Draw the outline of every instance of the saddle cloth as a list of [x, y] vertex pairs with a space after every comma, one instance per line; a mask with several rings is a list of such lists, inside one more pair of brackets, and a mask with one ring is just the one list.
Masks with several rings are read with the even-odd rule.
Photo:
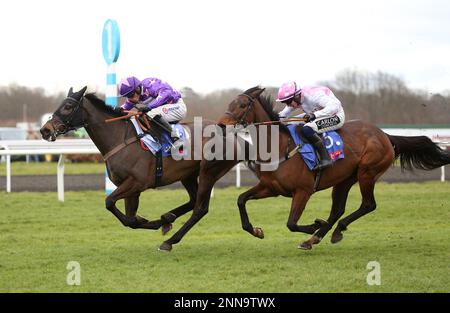
[[[318, 161], [315, 151], [314, 147], [310, 144], [305, 142], [300, 138], [295, 130], [298, 125], [292, 124], [287, 125], [287, 126], [296, 145], [300, 145], [299, 152], [309, 169], [311, 170], [317, 165]], [[325, 146], [333, 162], [344, 158], [344, 144], [339, 134], [335, 131], [329, 131], [322, 134]]]
[[[141, 146], [144, 150], [148, 150], [154, 155], [161, 153], [163, 157], [171, 156], [172, 138], [167, 132], [163, 132], [161, 144], [156, 138], [149, 134], [145, 134], [135, 119], [136, 118], [130, 118], [135, 128], [137, 134], [140, 138]], [[180, 140], [184, 143], [189, 141], [189, 132], [179, 123], [171, 125], [173, 129], [176, 133]], [[185, 151], [180, 149], [179, 156], [183, 156]]]

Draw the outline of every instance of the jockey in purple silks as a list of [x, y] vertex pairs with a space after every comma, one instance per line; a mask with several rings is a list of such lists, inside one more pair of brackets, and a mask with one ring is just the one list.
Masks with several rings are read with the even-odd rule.
[[278, 92], [278, 98], [276, 101], [287, 105], [279, 114], [280, 118], [285, 120], [295, 109], [301, 108], [305, 112], [294, 117], [305, 119], [306, 124], [300, 128], [300, 132], [318, 151], [320, 158], [320, 163], [312, 170], [320, 170], [331, 165], [332, 161], [319, 134], [329, 131], [338, 129], [342, 127], [345, 121], [345, 114], [341, 103], [329, 88], [324, 86], [305, 86], [301, 88], [293, 81], [289, 81], [281, 86]]
[[126, 102], [122, 105], [122, 109], [129, 110], [135, 108], [146, 113], [152, 119], [163, 129], [170, 133], [174, 144], [179, 138], [172, 131], [172, 126], [168, 123], [174, 123], [178, 122], [186, 116], [187, 111], [186, 106], [179, 92], [174, 89], [167, 83], [157, 78], [147, 78], [141, 81], [135, 77], [131, 76], [121, 80], [118, 86], [119, 95], [126, 98]]

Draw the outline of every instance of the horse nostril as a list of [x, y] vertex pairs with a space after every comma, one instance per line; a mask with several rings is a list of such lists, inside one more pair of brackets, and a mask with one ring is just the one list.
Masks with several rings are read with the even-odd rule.
[[48, 137], [50, 133], [50, 130], [47, 128], [42, 128], [41, 127], [40, 132], [43, 138]]

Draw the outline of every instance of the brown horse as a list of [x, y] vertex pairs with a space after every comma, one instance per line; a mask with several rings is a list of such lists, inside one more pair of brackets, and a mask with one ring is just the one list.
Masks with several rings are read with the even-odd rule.
[[[158, 229], [162, 227], [163, 235], [171, 229], [171, 223], [178, 217], [191, 210], [195, 203], [198, 185], [197, 179], [199, 171], [200, 161], [193, 157], [180, 160], [175, 160], [170, 157], [163, 158], [162, 165], [164, 173], [160, 180], [155, 176], [156, 159], [153, 155], [141, 148], [134, 128], [127, 119], [120, 120], [113, 123], [105, 123], [105, 120], [121, 116], [121, 113], [109, 106], [93, 94], [85, 94], [86, 86], [83, 89], [75, 93], [70, 89], [67, 97], [54, 113], [52, 118], [40, 129], [43, 139], [54, 141], [57, 136], [78, 128], [84, 127], [105, 160], [109, 177], [117, 187], [111, 194], [106, 197], [106, 207], [123, 225], [131, 228]], [[141, 192], [147, 189], [170, 184], [181, 180], [191, 199], [186, 203], [162, 215], [159, 220], [149, 221], [137, 214]], [[121, 199], [125, 200], [125, 215], [116, 206], [116, 202]], [[191, 122], [188, 126], [192, 139], [195, 134], [193, 125]], [[193, 145], [195, 140], [191, 140], [190, 154], [194, 153]], [[206, 121], [202, 126], [213, 123]]]
[[[293, 198], [287, 225], [290, 231], [314, 234], [310, 239], [302, 243], [299, 248], [310, 249], [322, 239], [338, 220], [338, 224], [332, 235], [331, 242], [336, 243], [343, 239], [342, 232], [346, 230], [349, 224], [376, 208], [374, 193], [375, 184], [380, 177], [393, 163], [399, 156], [402, 169], [410, 169], [414, 168], [430, 170], [450, 163], [450, 155], [441, 149], [425, 136], [413, 137], [394, 136], [388, 135], [374, 125], [360, 121], [349, 121], [338, 131], [344, 142], [344, 150], [345, 158], [337, 161], [333, 166], [322, 171], [319, 183], [315, 186], [316, 173], [310, 171], [298, 153], [287, 153], [295, 150], [295, 146], [286, 127], [280, 123], [277, 113], [273, 111], [273, 104], [269, 97], [260, 96], [265, 89], [254, 87], [241, 94], [229, 104], [228, 112], [219, 120], [219, 125], [248, 125], [254, 123], [264, 124], [271, 123], [279, 125], [279, 155], [284, 157], [274, 161], [279, 163], [277, 169], [272, 171], [261, 171], [261, 159], [256, 161], [255, 172], [260, 181], [257, 185], [239, 196], [238, 205], [243, 229], [259, 239], [264, 237], [262, 229], [251, 225], [246, 209], [246, 202], [251, 199], [259, 199], [281, 195]], [[173, 243], [179, 242], [186, 232], [208, 212], [209, 196], [215, 182], [237, 163], [237, 161], [220, 161], [210, 162], [202, 161], [210, 164], [202, 164], [199, 179], [200, 184], [196, 203], [191, 217], [180, 230], [162, 245], [160, 249], [170, 250]], [[316, 219], [315, 223], [310, 225], [301, 225], [297, 224], [313, 192], [333, 187], [331, 212], [327, 221]], [[338, 219], [344, 214], [348, 193], [355, 182], [359, 182], [362, 199], [359, 209], [341, 220]], [[267, 138], [258, 138], [259, 141], [264, 140], [271, 141], [269, 130]]]

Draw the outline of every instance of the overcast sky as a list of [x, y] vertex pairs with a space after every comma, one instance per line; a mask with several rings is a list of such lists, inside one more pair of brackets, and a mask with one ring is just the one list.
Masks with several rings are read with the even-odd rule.
[[66, 1], [44, 0], [2, 1], [0, 24], [1, 41], [0, 58], [0, 85], [16, 83], [33, 87], [40, 86], [49, 92], [66, 91], [72, 86], [78, 88], [87, 85], [94, 91], [105, 91], [106, 65], [102, 57], [101, 38], [103, 26], [108, 17], [118, 22], [121, 35], [121, 50], [117, 66], [118, 78], [128, 75], [142, 77], [158, 77], [178, 88], [188, 86], [199, 92], [205, 93], [218, 89], [235, 87], [246, 89], [258, 84], [265, 86], [278, 86], [285, 81], [293, 79], [302, 84], [313, 84], [318, 81], [334, 79], [336, 73], [345, 68], [387, 72], [403, 78], [410, 87], [425, 89], [431, 92], [438, 92], [450, 89], [450, 0], [367, 1], [231, 0], [218, 1], [196, 0], [121, 0], [86, 0]]

